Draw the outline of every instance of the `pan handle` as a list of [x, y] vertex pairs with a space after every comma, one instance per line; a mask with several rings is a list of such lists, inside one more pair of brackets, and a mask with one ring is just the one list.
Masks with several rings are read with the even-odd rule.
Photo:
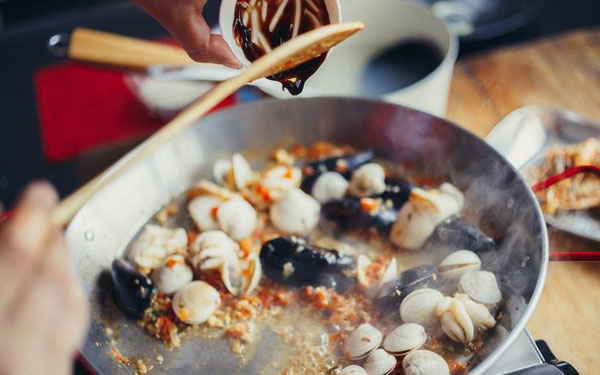
[[545, 363], [540, 364], [503, 374], [501, 375], [579, 375], [578, 371], [573, 366], [566, 362], [558, 360], [552, 352], [546, 342], [542, 340], [537, 340], [535, 343], [540, 354], [545, 362]]

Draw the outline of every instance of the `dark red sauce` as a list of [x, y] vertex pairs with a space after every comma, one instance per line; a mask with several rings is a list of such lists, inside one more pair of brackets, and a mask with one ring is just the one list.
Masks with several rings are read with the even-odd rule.
[[[273, 49], [292, 38], [296, 27], [296, 36], [316, 28], [330, 23], [329, 15], [324, 0], [255, 0], [253, 6], [251, 0], [237, 0], [233, 29], [236, 42], [242, 49], [246, 58], [252, 62], [267, 53], [268, 48]], [[326, 58], [326, 52], [318, 57], [289, 70], [267, 77], [269, 79], [278, 81], [293, 95], [297, 95], [302, 92], [306, 80], [313, 75]], [[261, 32], [264, 37], [259, 39], [257, 31]], [[300, 10], [298, 17], [296, 9], [299, 4]], [[252, 14], [254, 8], [257, 13], [253, 18]], [[296, 17], [301, 21], [295, 26]], [[268, 43], [268, 47], [264, 48], [264, 43]], [[255, 37], [253, 41], [253, 30]]]

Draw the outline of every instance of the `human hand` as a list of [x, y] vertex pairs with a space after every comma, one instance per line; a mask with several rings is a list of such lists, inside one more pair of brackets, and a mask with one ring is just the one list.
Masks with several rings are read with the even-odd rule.
[[192, 59], [199, 62], [208, 62], [222, 64], [235, 68], [242, 66], [220, 34], [210, 34], [210, 28], [202, 16], [202, 10], [207, 0], [131, 0], [147, 12], [165, 27], [182, 45]]
[[88, 308], [71, 274], [65, 241], [61, 230], [51, 224], [50, 217], [58, 199], [55, 191], [49, 184], [39, 182], [30, 185], [23, 194], [11, 218], [0, 225], [0, 375], [71, 374], [74, 356], [87, 328], [88, 318]]

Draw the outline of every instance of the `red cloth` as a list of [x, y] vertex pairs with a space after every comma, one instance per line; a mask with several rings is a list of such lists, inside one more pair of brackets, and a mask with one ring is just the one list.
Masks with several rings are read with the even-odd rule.
[[[34, 77], [43, 148], [47, 159], [51, 162], [65, 161], [97, 146], [130, 140], [150, 134], [162, 126], [164, 122], [150, 116], [145, 108], [134, 96], [125, 84], [124, 74], [120, 71], [74, 63], [68, 63], [40, 69]], [[233, 104], [235, 100], [231, 96], [216, 107], [219, 108]]]

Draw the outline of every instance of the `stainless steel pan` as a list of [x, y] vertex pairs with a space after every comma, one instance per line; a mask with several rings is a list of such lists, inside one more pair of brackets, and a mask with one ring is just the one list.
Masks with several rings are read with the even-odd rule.
[[103, 284], [102, 271], [108, 267], [113, 259], [121, 255], [132, 238], [149, 218], [174, 196], [180, 194], [201, 176], [209, 174], [213, 161], [239, 150], [253, 149], [258, 154], [265, 154], [275, 146], [299, 142], [306, 144], [319, 140], [348, 143], [360, 148], [372, 148], [382, 157], [408, 165], [421, 175], [444, 178], [466, 190], [467, 209], [478, 214], [482, 222], [496, 231], [502, 239], [492, 267], [500, 279], [506, 300], [503, 317], [495, 333], [472, 361], [470, 374], [481, 375], [495, 362], [523, 329], [539, 298], [546, 274], [548, 259], [548, 242], [545, 224], [537, 202], [525, 183], [510, 164], [482, 140], [450, 122], [400, 106], [369, 100], [342, 98], [317, 98], [286, 101], [263, 101], [219, 112], [206, 117], [103, 190], [85, 205], [69, 226], [67, 236], [73, 266], [87, 293], [92, 310], [92, 324], [82, 354], [98, 374], [134, 373], [115, 361], [110, 354], [109, 336], [105, 333], [105, 323], [119, 328], [117, 345], [123, 354], [152, 359], [158, 353], [164, 355], [164, 363], [155, 370], [163, 374], [225, 374], [278, 373], [270, 366], [274, 361], [282, 362], [279, 345], [275, 335], [265, 334], [249, 362], [241, 367], [236, 356], [230, 354], [226, 340], [185, 339], [181, 348], [166, 353], [161, 342], [150, 337], [130, 321], [107, 306], [107, 289]]

